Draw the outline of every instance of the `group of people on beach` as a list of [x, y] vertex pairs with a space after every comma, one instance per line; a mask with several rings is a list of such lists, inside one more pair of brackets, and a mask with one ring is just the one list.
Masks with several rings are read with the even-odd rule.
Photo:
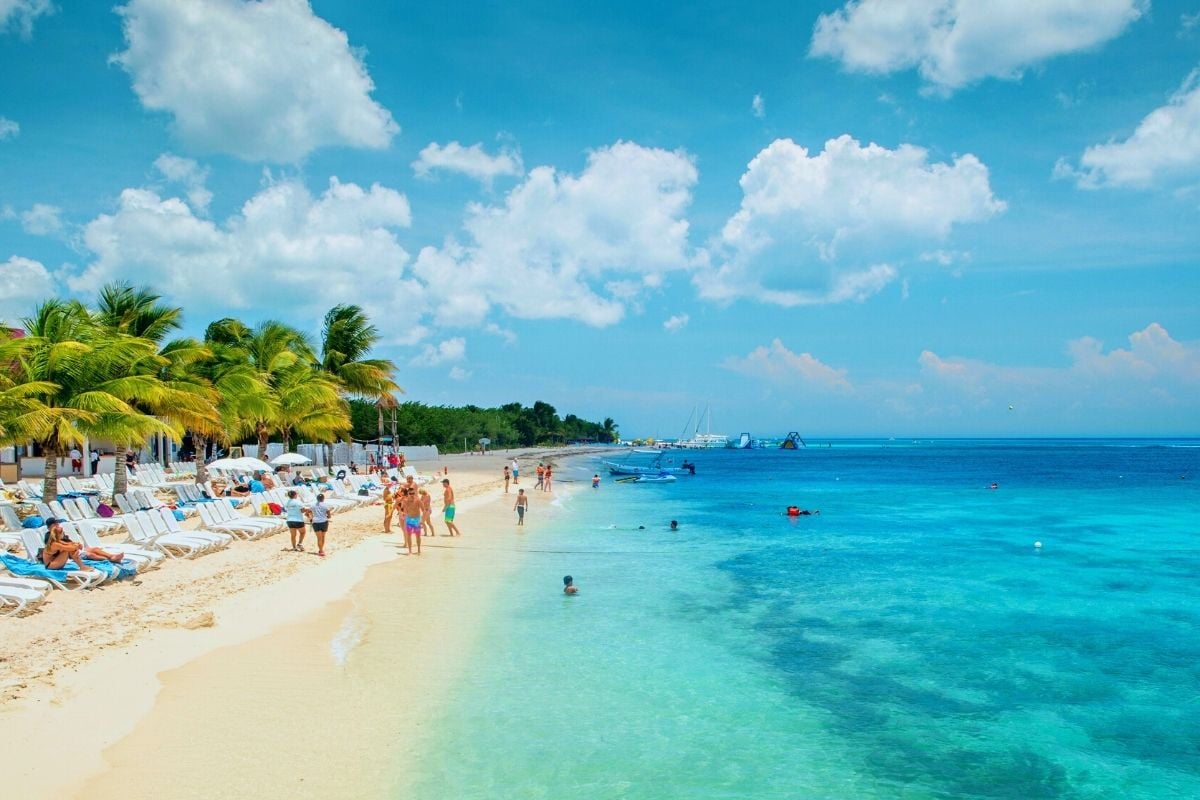
[[[432, 519], [432, 497], [426, 489], [416, 484], [414, 476], [408, 475], [403, 483], [396, 479], [385, 480], [382, 498], [384, 509], [384, 533], [390, 533], [393, 519], [403, 525], [404, 543], [409, 554], [420, 554], [422, 537], [436, 535]], [[443, 490], [443, 514], [449, 537], [462, 535], [455, 522], [456, 507], [454, 491], [448, 478], [443, 478], [441, 482]]]

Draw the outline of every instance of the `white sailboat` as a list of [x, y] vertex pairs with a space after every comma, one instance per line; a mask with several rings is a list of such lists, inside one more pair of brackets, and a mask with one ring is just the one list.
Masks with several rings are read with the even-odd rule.
[[[697, 421], [696, 428], [691, 438], [678, 440], [674, 446], [685, 449], [709, 449], [724, 448], [728, 446], [728, 437], [723, 434], [715, 434], [711, 432], [711, 407], [706, 406], [705, 412]], [[705, 431], [701, 433], [700, 428], [702, 420], [705, 424]]]

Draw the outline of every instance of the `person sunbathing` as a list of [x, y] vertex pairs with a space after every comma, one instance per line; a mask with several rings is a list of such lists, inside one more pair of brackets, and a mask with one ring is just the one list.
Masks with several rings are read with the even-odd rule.
[[44, 566], [50, 569], [63, 569], [69, 561], [73, 561], [80, 571], [96, 571], [93, 567], [84, 565], [81, 559], [104, 560], [119, 563], [123, 559], [123, 555], [110, 553], [99, 548], [85, 546], [70, 539], [63, 529], [60, 520], [52, 518], [47, 521], [48, 529], [44, 546], [40, 554]]

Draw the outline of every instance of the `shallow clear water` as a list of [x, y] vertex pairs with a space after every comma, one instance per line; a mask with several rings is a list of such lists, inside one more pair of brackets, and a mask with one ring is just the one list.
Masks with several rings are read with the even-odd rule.
[[[604, 485], [575, 494], [561, 523], [525, 540], [533, 555], [498, 604], [465, 677], [411, 762], [399, 764], [415, 797], [764, 798], [1200, 798], [1200, 449], [1194, 441], [840, 442], [799, 451], [699, 452], [699, 475], [666, 485]], [[582, 592], [572, 599], [561, 595], [561, 577], [572, 573]], [[786, 518], [789, 504], [821, 509], [819, 517]], [[558, 473], [586, 482], [595, 466]]]

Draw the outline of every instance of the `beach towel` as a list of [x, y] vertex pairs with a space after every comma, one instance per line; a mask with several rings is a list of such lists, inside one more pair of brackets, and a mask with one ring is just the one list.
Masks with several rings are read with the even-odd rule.
[[[0, 556], [0, 562], [12, 574], [21, 577], [46, 577], [63, 584], [68, 580], [67, 573], [79, 571], [71, 561], [63, 569], [51, 570], [43, 565], [15, 555], [5, 554]], [[137, 574], [136, 565], [127, 558], [118, 564], [105, 561], [100, 562], [83, 559], [84, 564], [103, 572], [110, 578], [115, 576], [119, 579], [131, 578]]]

